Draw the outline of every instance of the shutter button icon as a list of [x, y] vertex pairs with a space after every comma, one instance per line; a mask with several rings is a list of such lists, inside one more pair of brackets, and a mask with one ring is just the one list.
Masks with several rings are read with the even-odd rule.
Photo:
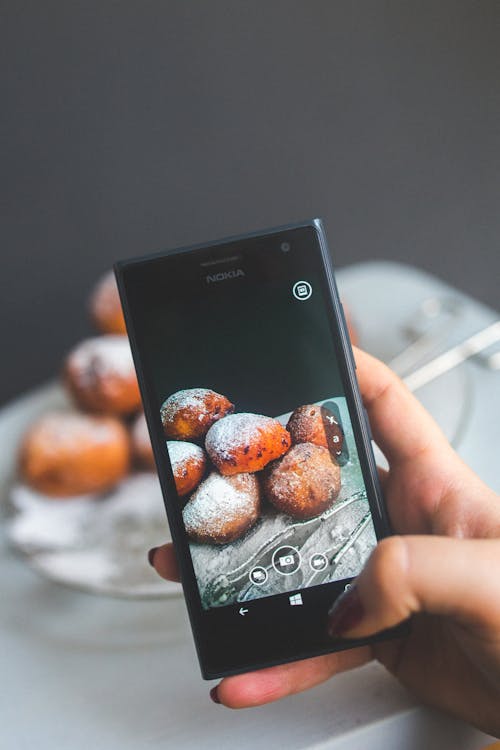
[[301, 558], [300, 554], [296, 548], [289, 546], [282, 546], [273, 552], [272, 564], [276, 572], [284, 576], [293, 574], [300, 568], [301, 562]]

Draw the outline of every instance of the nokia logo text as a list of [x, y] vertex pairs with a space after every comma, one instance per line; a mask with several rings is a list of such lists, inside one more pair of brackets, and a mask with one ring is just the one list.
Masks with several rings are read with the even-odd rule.
[[215, 274], [210, 274], [206, 276], [206, 282], [211, 283], [218, 282], [245, 276], [244, 270], [240, 269], [235, 269], [223, 272], [219, 272]]

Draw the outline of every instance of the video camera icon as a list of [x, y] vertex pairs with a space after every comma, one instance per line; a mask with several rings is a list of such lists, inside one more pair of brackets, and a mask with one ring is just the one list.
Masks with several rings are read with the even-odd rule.
[[326, 569], [328, 565], [328, 560], [326, 556], [321, 553], [316, 553], [311, 556], [309, 563], [312, 570], [316, 572], [320, 572]]
[[282, 575], [291, 575], [299, 569], [301, 564], [301, 558], [300, 554], [296, 548], [288, 546], [284, 546], [279, 548], [273, 553], [272, 564], [276, 572]]

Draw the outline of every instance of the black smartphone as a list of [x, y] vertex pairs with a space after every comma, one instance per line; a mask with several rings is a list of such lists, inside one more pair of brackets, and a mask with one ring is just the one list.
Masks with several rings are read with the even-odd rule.
[[378, 539], [390, 533], [371, 446], [369, 427], [356, 381], [356, 368], [322, 223], [316, 220], [119, 262], [115, 269], [146, 416], [202, 673], [207, 680], [351, 647], [362, 641], [331, 641], [326, 632], [328, 610], [362, 568]]

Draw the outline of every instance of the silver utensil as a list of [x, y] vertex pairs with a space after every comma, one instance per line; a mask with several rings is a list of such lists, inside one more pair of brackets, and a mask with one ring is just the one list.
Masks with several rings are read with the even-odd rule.
[[489, 369], [498, 370], [500, 369], [500, 350], [488, 356], [485, 360], [485, 363]]
[[475, 356], [475, 361], [482, 366], [487, 369], [492, 370], [500, 370], [500, 352], [498, 349], [497, 351], [491, 352], [484, 351]]
[[[500, 340], [500, 319], [469, 337], [461, 343], [451, 348], [433, 359], [429, 362], [403, 378], [410, 391], [415, 391], [445, 373], [456, 367]], [[495, 358], [496, 363], [496, 355], [491, 355]]]
[[423, 300], [413, 315], [402, 327], [402, 332], [410, 342], [407, 346], [387, 363], [397, 374], [402, 375], [422, 360], [425, 355], [430, 354], [433, 348], [449, 334], [463, 310], [464, 304], [458, 297], [441, 297], [433, 296]]

